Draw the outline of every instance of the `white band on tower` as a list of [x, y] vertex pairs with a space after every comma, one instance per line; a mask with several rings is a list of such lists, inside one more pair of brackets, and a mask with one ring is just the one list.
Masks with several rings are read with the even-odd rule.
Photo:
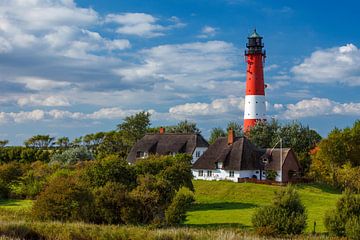
[[266, 119], [266, 109], [265, 96], [263, 95], [246, 95], [245, 98], [245, 104], [244, 115], [244, 119]]

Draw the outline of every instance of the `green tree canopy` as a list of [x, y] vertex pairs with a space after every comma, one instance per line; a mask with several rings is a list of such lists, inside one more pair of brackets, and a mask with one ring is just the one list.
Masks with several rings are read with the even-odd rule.
[[181, 121], [175, 126], [166, 127], [166, 131], [172, 133], [191, 133], [200, 134], [201, 132], [197, 126], [198, 125], [194, 122], [191, 122], [187, 120], [183, 120], [185, 121]]
[[24, 141], [24, 143], [26, 147], [43, 148], [47, 148], [52, 145], [55, 138], [54, 137], [50, 137], [50, 135], [36, 135]]
[[8, 140], [0, 140], [0, 147], [4, 147], [10, 142]]
[[211, 144], [215, 143], [216, 140], [220, 137], [224, 137], [226, 136], [226, 132], [221, 128], [220, 127], [216, 127], [211, 130], [210, 138], [209, 139], [209, 144]]
[[143, 111], [134, 115], [126, 117], [122, 123], [118, 125], [117, 126], [118, 131], [123, 132], [123, 136], [128, 140], [131, 145], [135, 143], [136, 141], [140, 139], [146, 134], [147, 130], [151, 124], [150, 122], [150, 118], [151, 114], [147, 112]]

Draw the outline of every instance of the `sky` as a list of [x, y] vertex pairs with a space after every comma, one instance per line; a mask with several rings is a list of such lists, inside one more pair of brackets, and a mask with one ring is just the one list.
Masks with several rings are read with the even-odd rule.
[[265, 66], [265, 76], [268, 119], [274, 118], [283, 123], [298, 121], [325, 136], [335, 127], [342, 128], [352, 125], [360, 116], [360, 33], [357, 26], [360, 22], [359, 1], [233, 0], [133, 0], [129, 1], [109, 0], [0, 0], [0, 139], [9, 139], [11, 145], [21, 145], [25, 139], [37, 134], [49, 134], [54, 137], [66, 136], [71, 139], [90, 133], [113, 130], [125, 117], [143, 110], [151, 113], [152, 126], [172, 125], [184, 119], [195, 121], [205, 137], [209, 136], [211, 129], [215, 127], [225, 127], [229, 121], [243, 122], [246, 68], [244, 54], [247, 38], [254, 28], [262, 35], [267, 55]]

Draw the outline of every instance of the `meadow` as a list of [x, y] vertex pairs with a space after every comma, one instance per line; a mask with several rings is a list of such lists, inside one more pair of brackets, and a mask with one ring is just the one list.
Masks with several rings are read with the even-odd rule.
[[[229, 240], [242, 239], [261, 239], [253, 233], [251, 225], [251, 217], [256, 208], [270, 203], [275, 191], [282, 187], [247, 183], [237, 183], [221, 181], [194, 181], [196, 203], [188, 213], [187, 220], [184, 225], [178, 228], [164, 229], [158, 229], [153, 227], [104, 225], [99, 225], [80, 223], [42, 222], [32, 220], [30, 214], [32, 200], [0, 200], [0, 233], [1, 239], [37, 239], [41, 238], [52, 239], [139, 239], [169, 240], [174, 239], [225, 239]], [[295, 239], [329, 239], [323, 234], [312, 237], [313, 221], [317, 222], [316, 232], [320, 233], [325, 231], [322, 220], [325, 212], [334, 207], [337, 200], [340, 196], [339, 192], [325, 186], [314, 184], [308, 185], [296, 185], [301, 197], [308, 211], [308, 226], [306, 235], [296, 237]]]
[[[223, 181], [204, 181], [198, 180], [194, 182], [196, 203], [191, 211], [189, 211], [186, 223], [188, 226], [201, 227], [238, 227], [247, 229], [251, 228], [251, 218], [256, 208], [271, 203], [275, 191], [282, 187], [248, 183], [238, 183]], [[314, 222], [316, 222], [316, 232], [325, 232], [325, 228], [323, 224], [323, 218], [326, 211], [335, 207], [336, 202], [342, 193], [327, 186], [316, 184], [301, 184], [296, 186], [302, 201], [307, 209], [308, 215], [308, 223], [307, 232], [313, 232]]]

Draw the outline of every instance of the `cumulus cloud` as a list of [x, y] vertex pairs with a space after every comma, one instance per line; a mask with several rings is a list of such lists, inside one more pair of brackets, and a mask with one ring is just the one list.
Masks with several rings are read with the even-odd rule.
[[19, 97], [17, 101], [17, 104], [22, 107], [27, 106], [41, 106], [52, 107], [69, 106], [71, 105], [67, 97], [63, 96], [45, 96], [47, 97], [36, 95], [32, 95], [24, 97]]
[[217, 28], [215, 28], [207, 25], [205, 26], [201, 29], [200, 35], [199, 33], [198, 37], [201, 38], [205, 38], [214, 37], [217, 33]]
[[125, 13], [121, 14], [110, 14], [106, 16], [106, 22], [115, 23], [119, 25], [117, 28], [116, 32], [120, 34], [133, 35], [144, 37], [155, 37], [164, 35], [165, 31], [176, 27], [180, 27], [184, 26], [179, 19], [173, 16], [170, 20], [173, 24], [167, 26], [159, 24], [159, 19], [149, 14], [141, 13]]
[[142, 64], [131, 66], [127, 68], [114, 69], [114, 72], [126, 80], [131, 81], [153, 78], [165, 80], [177, 85], [192, 87], [197, 84], [201, 84], [208, 81], [213, 80], [236, 78], [244, 76], [233, 68], [238, 67], [238, 60], [237, 56], [238, 50], [230, 43], [219, 41], [209, 41], [207, 42], [199, 42], [183, 44], [166, 45], [162, 45], [141, 51], [142, 60]]
[[169, 110], [170, 115], [174, 117], [184, 117], [207, 116], [213, 115], [232, 114], [240, 114], [244, 109], [244, 98], [230, 97], [229, 98], [219, 99], [214, 100], [210, 103], [203, 103], [199, 102], [195, 103], [188, 103], [171, 107]]
[[346, 45], [317, 51], [313, 52], [310, 57], [306, 58], [301, 64], [294, 66], [291, 70], [297, 80], [314, 83], [329, 83], [338, 82], [353, 86], [357, 86], [360, 85], [360, 50], [352, 43]]
[[[0, 112], [0, 123], [21, 123], [34, 121], [49, 120], [61, 120], [65, 119], [80, 120], [96, 120], [117, 119], [121, 119], [127, 116], [132, 115], [141, 111], [141, 109], [133, 110], [134, 109], [126, 110], [119, 108], [103, 108], [91, 113], [77, 112], [73, 112], [64, 110], [60, 110], [56, 109], [48, 111], [38, 109], [30, 111], [10, 112]], [[150, 109], [147, 111], [155, 115], [156, 111]]]
[[360, 103], [352, 103], [354, 102], [346, 103], [341, 103], [325, 98], [311, 98], [313, 99], [308, 99], [300, 101], [295, 104], [290, 104], [286, 105], [286, 109], [281, 115], [288, 119], [296, 119], [300, 118], [321, 116], [332, 115], [339, 115], [360, 116]]

